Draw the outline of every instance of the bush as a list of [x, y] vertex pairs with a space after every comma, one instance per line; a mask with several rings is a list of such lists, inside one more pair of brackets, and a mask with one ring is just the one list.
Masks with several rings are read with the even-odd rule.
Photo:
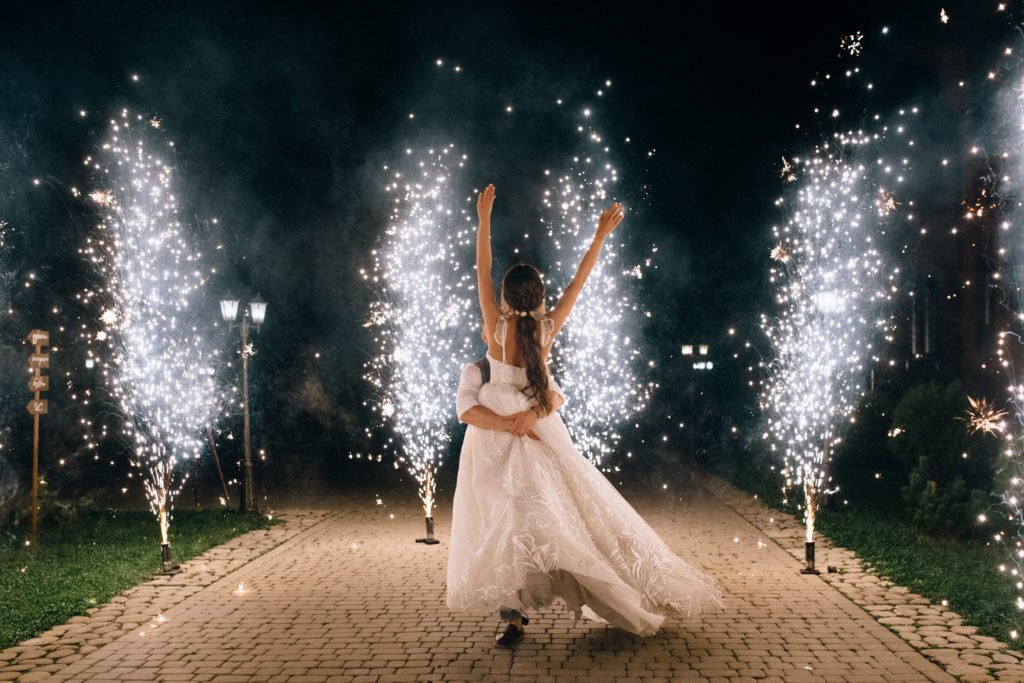
[[911, 467], [908, 482], [900, 491], [908, 517], [916, 527], [929, 533], [963, 536], [973, 528], [978, 514], [988, 507], [991, 494], [997, 443], [984, 435], [971, 435], [963, 419], [968, 407], [967, 397], [959, 382], [945, 387], [932, 383], [909, 389], [893, 410], [893, 428], [890, 432], [889, 449], [904, 465]]
[[888, 447], [888, 434], [892, 426], [891, 418], [894, 399], [880, 390], [868, 395], [860, 404], [845, 437], [833, 454], [830, 468], [833, 480], [840, 492], [831, 500], [849, 500], [851, 504], [891, 511], [900, 507], [899, 487], [903, 485], [911, 468], [893, 456]]
[[935, 480], [927, 479], [926, 473], [929, 468], [928, 458], [922, 457], [920, 466], [911, 472], [908, 484], [900, 490], [913, 524], [924, 531], [934, 534], [949, 534], [955, 536], [963, 536], [971, 529], [978, 514], [989, 506], [990, 493], [986, 490], [975, 488], [970, 490], [962, 477], [957, 476], [941, 487]]

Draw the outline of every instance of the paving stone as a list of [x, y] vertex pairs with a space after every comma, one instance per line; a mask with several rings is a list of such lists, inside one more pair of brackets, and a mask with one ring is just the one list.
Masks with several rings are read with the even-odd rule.
[[[24, 665], [15, 675], [43, 673], [42, 660], [50, 661], [55, 681], [152, 680], [326, 682], [478, 681], [548, 683], [700, 681], [761, 682], [954, 681], [942, 665], [959, 668], [963, 677], [979, 675], [977, 662], [990, 661], [992, 674], [1009, 681], [1021, 668], [1014, 651], [979, 639], [955, 615], [865, 570], [854, 554], [820, 540], [819, 556], [844, 569], [841, 575], [802, 576], [802, 525], [715, 479], [695, 472], [674, 483], [672, 491], [626, 489], [627, 496], [676, 553], [720, 580], [727, 608], [686, 619], [669, 619], [657, 635], [642, 639], [590, 621], [575, 624], [560, 604], [533, 612], [526, 639], [514, 653], [493, 648], [497, 615], [453, 615], [444, 608], [450, 492], [440, 494], [434, 519], [440, 546], [415, 544], [424, 523], [414, 492], [403, 490], [384, 494], [385, 506], [376, 505], [377, 492], [347, 495], [331, 501], [330, 510], [285, 510], [286, 524], [238, 538], [185, 564], [184, 573], [146, 583], [16, 651], [0, 652], [0, 673]], [[927, 638], [948, 646], [930, 648]], [[72, 664], [55, 655], [80, 658]]]
[[35, 683], [39, 681], [45, 681], [51, 679], [51, 673], [43, 671], [34, 671], [21, 675], [17, 680], [21, 683]]
[[[943, 667], [956, 667], [961, 676], [980, 676], [976, 665], [962, 658], [962, 653], [969, 653], [992, 662], [991, 657], [1001, 650], [1013, 653], [1006, 644], [990, 638], [980, 642], [975, 628], [965, 624], [958, 614], [948, 609], [874, 574], [871, 566], [846, 549], [834, 547], [827, 538], [819, 537], [817, 543], [818, 554], [828, 559], [828, 564], [842, 566], [840, 574], [825, 574], [821, 577], [854, 602], [861, 605], [881, 623], [892, 629], [901, 639]], [[752, 523], [764, 518], [764, 509], [750, 503], [749, 499], [714, 477], [705, 477], [701, 480], [715, 494]], [[786, 516], [773, 512], [774, 519], [783, 521], [778, 527], [787, 529], [788, 533], [774, 535], [775, 540], [797, 558], [804, 541], [802, 529], [787, 522]], [[932, 671], [919, 670], [914, 680], [954, 680], [948, 671], [938, 674]], [[900, 681], [891, 664], [876, 673], [886, 680]]]

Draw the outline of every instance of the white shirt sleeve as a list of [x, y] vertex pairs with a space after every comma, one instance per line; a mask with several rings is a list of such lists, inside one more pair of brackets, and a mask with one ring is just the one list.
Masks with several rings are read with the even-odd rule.
[[483, 384], [481, 371], [475, 363], [470, 363], [463, 367], [456, 396], [456, 407], [457, 415], [461, 417], [467, 410], [479, 404], [479, 393]]

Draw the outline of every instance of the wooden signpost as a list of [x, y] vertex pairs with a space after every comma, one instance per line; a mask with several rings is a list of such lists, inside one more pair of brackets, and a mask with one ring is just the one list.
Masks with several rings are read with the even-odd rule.
[[32, 330], [27, 339], [35, 347], [34, 352], [29, 358], [29, 368], [34, 372], [28, 383], [28, 389], [34, 393], [34, 398], [27, 403], [27, 410], [33, 417], [34, 424], [33, 435], [32, 496], [32, 545], [35, 549], [37, 542], [39, 466], [39, 437], [40, 415], [47, 414], [48, 410], [48, 401], [40, 396], [41, 392], [49, 390], [49, 377], [41, 374], [42, 369], [49, 367], [49, 354], [43, 353], [42, 348], [49, 345], [49, 332], [40, 330]]

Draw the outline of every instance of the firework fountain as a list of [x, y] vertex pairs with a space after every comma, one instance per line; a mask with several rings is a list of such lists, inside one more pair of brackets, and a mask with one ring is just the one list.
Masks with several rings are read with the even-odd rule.
[[892, 286], [878, 244], [894, 204], [890, 191], [872, 181], [869, 166], [860, 163], [873, 137], [859, 133], [836, 135], [830, 144], [821, 144], [811, 155], [785, 163], [795, 191], [793, 207], [780, 200], [779, 204], [790, 212], [787, 222], [773, 229], [777, 245], [772, 252], [771, 280], [777, 289], [778, 317], [762, 316], [762, 326], [775, 351], [761, 403], [769, 418], [766, 437], [773, 452], [781, 454], [786, 490], [799, 489], [806, 528], [807, 572], [814, 572], [814, 523], [821, 497], [833, 491], [827, 465], [860, 398], [865, 394], [870, 364], [877, 359], [873, 338], [890, 325], [882, 311]]
[[[16, 252], [15, 242], [22, 244], [26, 227], [31, 220], [24, 194], [16, 188], [23, 187], [24, 180], [21, 174], [29, 160], [24, 141], [29, 136], [27, 130], [12, 127], [9, 121], [0, 134], [0, 233], [0, 506], [15, 497], [22, 491], [13, 464], [12, 444], [9, 440], [13, 425], [22, 414], [23, 405], [20, 400], [24, 395], [24, 356], [21, 341], [29, 329], [18, 322], [15, 309], [15, 299], [19, 283], [20, 258], [27, 252], [23, 250]], [[31, 285], [32, 273], [28, 271], [24, 287]]]
[[10, 249], [8, 242], [8, 235], [9, 227], [6, 221], [0, 218], [0, 314], [9, 315], [10, 301], [10, 288], [14, 279], [14, 275], [8, 265], [8, 253]]
[[[1003, 439], [1003, 465], [1006, 472], [1007, 489], [1001, 495], [1007, 518], [1016, 531], [1010, 534], [996, 533], [995, 539], [1004, 544], [1009, 552], [1010, 562], [999, 567], [1013, 576], [1017, 592], [1016, 605], [1024, 611], [1024, 464], [1024, 379], [1020, 375], [1020, 345], [1024, 337], [1024, 248], [1024, 137], [1024, 62], [1008, 66], [1009, 73], [999, 98], [998, 108], [1003, 150], [1001, 157], [1003, 171], [996, 186], [1003, 210], [998, 237], [1000, 242], [999, 255], [1005, 264], [1005, 301], [1012, 315], [1005, 329], [999, 334], [997, 352], [1002, 371], [1008, 382], [1010, 416], [990, 402], [971, 400], [970, 428], [975, 431], [985, 431]], [[979, 521], [987, 521], [983, 514]]]
[[472, 247], [475, 231], [466, 202], [459, 202], [461, 171], [467, 159], [450, 145], [438, 150], [429, 150], [419, 159], [409, 150], [406, 171], [393, 171], [385, 188], [393, 200], [393, 212], [381, 245], [375, 250], [373, 272], [363, 274], [379, 291], [367, 324], [375, 329], [375, 340], [381, 352], [368, 363], [367, 378], [377, 390], [374, 407], [383, 422], [390, 422], [402, 443], [396, 448], [387, 443], [383, 450], [390, 451], [396, 467], [404, 467], [415, 480], [425, 510], [427, 533], [422, 542], [437, 543], [432, 534], [437, 473], [451, 440], [453, 398], [462, 367], [478, 353], [480, 322], [476, 305]]
[[[0, 218], [0, 319], [10, 316], [10, 291], [14, 276], [8, 265], [8, 253], [10, 249], [7, 236], [9, 228], [7, 222]], [[4, 440], [6, 425], [0, 424], [0, 503], [2, 503], [16, 491], [16, 487], [10, 484], [9, 479], [13, 479], [13, 474], [6, 461]], [[7, 388], [5, 384], [0, 384], [0, 396], [6, 404], [11, 402], [6, 394]], [[6, 418], [5, 414], [0, 410], [0, 417]], [[3, 333], [0, 331], [0, 342], [3, 338]]]
[[[391, 221], [374, 258], [373, 270], [362, 275], [379, 292], [367, 322], [380, 352], [368, 363], [366, 376], [377, 392], [372, 406], [382, 421], [391, 425], [402, 443], [396, 447], [387, 438], [381, 450], [389, 452], [396, 468], [405, 468], [416, 480], [427, 517], [427, 539], [431, 539], [436, 474], [451, 440], [452, 402], [462, 366], [480, 355], [480, 315], [477, 302], [474, 251], [476, 232], [473, 191], [462, 173], [468, 158], [450, 145], [420, 153], [408, 148], [401, 168], [384, 168], [390, 173], [385, 188], [394, 203]], [[639, 344], [635, 337], [644, 313], [627, 284], [642, 277], [651, 264], [653, 253], [637, 264], [627, 264], [620, 231], [606, 240], [602, 256], [588, 280], [586, 296], [581, 297], [552, 352], [552, 371], [566, 390], [572, 407], [563, 416], [580, 450], [598, 466], [616, 449], [622, 424], [645, 406], [655, 385], [639, 379]], [[560, 172], [546, 171], [541, 231], [554, 255], [540, 263], [552, 295], [568, 284], [592, 240], [597, 220], [620, 176], [611, 159], [609, 143], [591, 125], [592, 111], [586, 108], [574, 127], [581, 140], [579, 152]]]
[[[645, 270], [652, 266], [653, 251], [642, 263], [627, 266], [623, 240], [625, 231], [616, 231], [605, 242], [602, 255], [589, 278], [585, 295], [580, 298], [552, 353], [552, 370], [571, 397], [572, 409], [564, 412], [564, 419], [580, 451], [597, 466], [607, 470], [609, 466], [605, 461], [615, 451], [620, 439], [619, 430], [628, 419], [645, 408], [656, 385], [644, 382], [639, 376], [640, 348], [636, 338], [644, 312], [630, 292], [629, 281], [643, 278]], [[604, 137], [590, 126], [580, 125], [576, 128], [585, 139], [585, 147], [564, 173], [549, 175], [554, 181], [544, 190], [543, 203], [547, 214], [543, 222], [556, 253], [554, 262], [545, 269], [550, 293], [554, 294], [570, 282], [583, 255], [590, 246], [599, 216], [619, 178]], [[583, 114], [586, 121], [592, 117], [588, 108]]]
[[83, 293], [83, 299], [99, 312], [102, 325], [93, 338], [106, 349], [107, 360], [102, 367], [106, 388], [122, 420], [118, 434], [130, 449], [132, 465], [142, 473], [146, 496], [159, 525], [165, 571], [172, 569], [169, 536], [173, 501], [183, 482], [176, 470], [179, 463], [198, 456], [203, 447], [203, 436], [221, 403], [213, 372], [217, 363], [212, 346], [199, 332], [204, 328], [202, 291], [207, 279], [192, 229], [181, 221], [175, 186], [175, 168], [162, 155], [173, 157], [173, 143], [164, 139], [158, 121], [123, 112], [109, 123], [109, 134], [96, 155], [84, 161], [94, 174], [94, 190], [88, 195], [98, 210], [98, 224], [80, 251], [100, 275], [102, 284]]

